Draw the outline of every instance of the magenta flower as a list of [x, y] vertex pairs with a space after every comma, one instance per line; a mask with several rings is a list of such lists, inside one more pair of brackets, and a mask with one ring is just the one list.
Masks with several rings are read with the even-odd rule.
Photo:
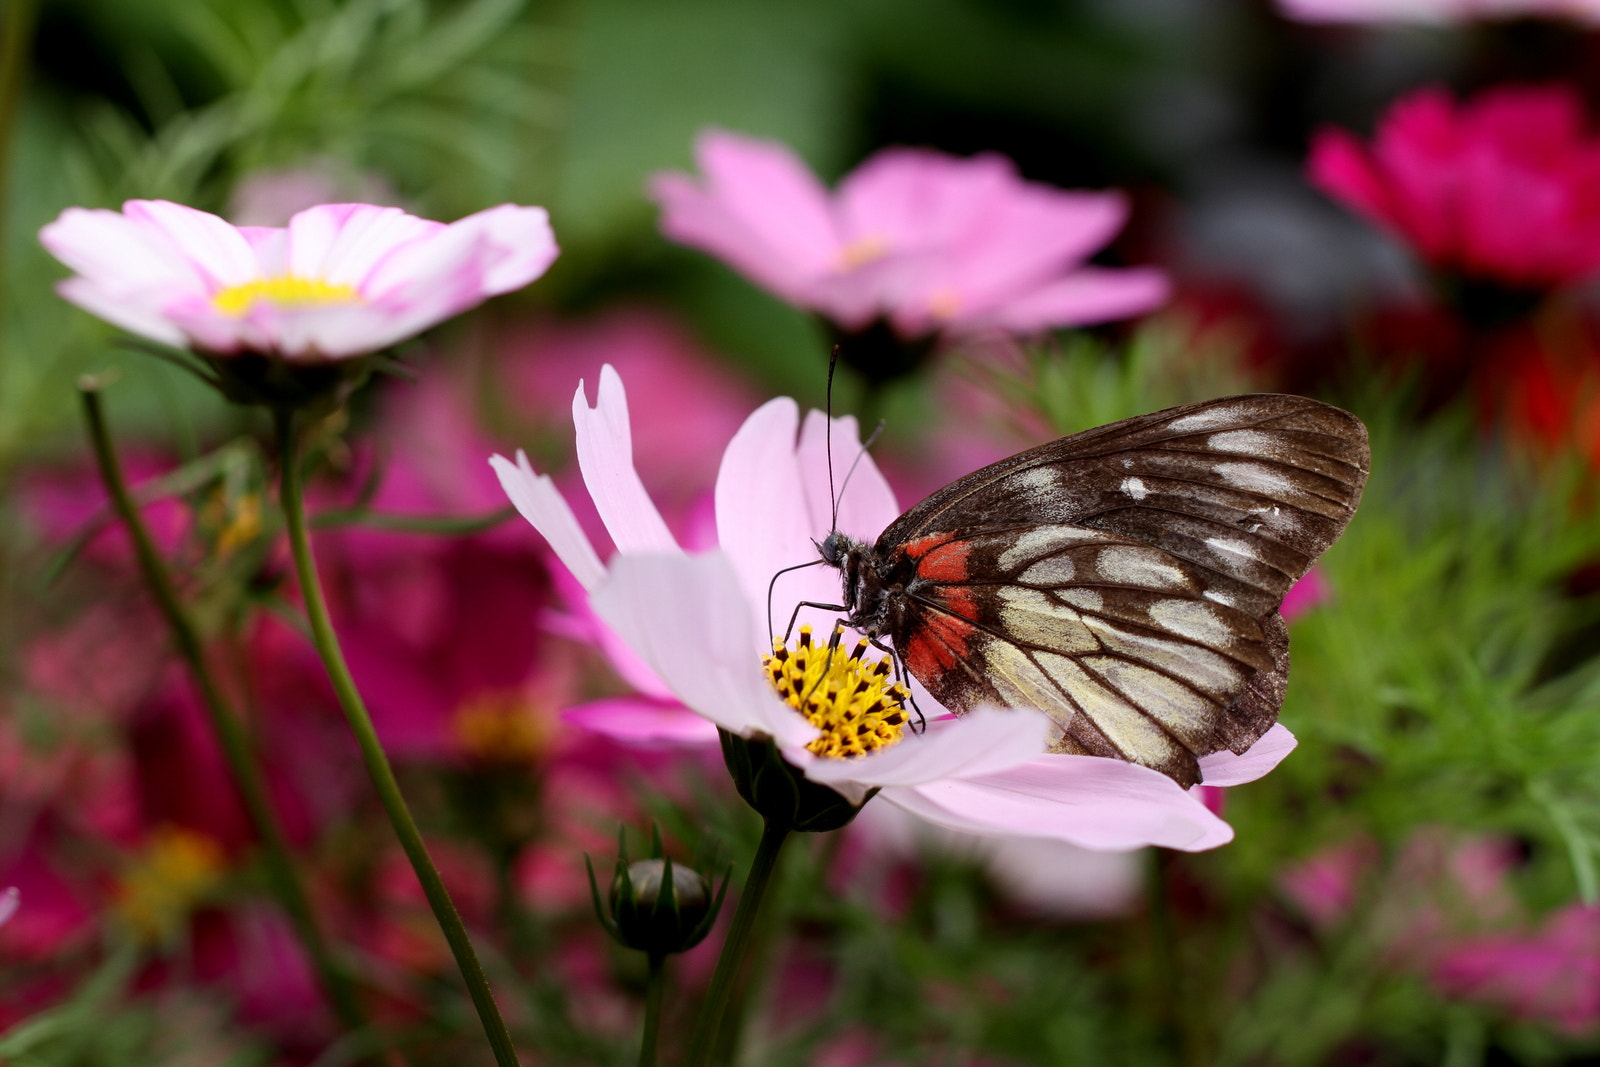
[[61, 297], [114, 324], [149, 339], [215, 356], [255, 353], [301, 362], [340, 360], [384, 349], [493, 296], [527, 285], [547, 269], [558, 252], [544, 209], [504, 204], [447, 225], [411, 216], [398, 209], [364, 204], [324, 204], [297, 213], [285, 228], [237, 227], [214, 215], [170, 202], [129, 200], [121, 212], [70, 207], [39, 233], [45, 247], [76, 273], [57, 285]]
[[711, 129], [697, 138], [696, 155], [704, 180], [680, 173], [658, 174], [650, 189], [663, 210], [660, 226], [667, 237], [717, 256], [784, 300], [820, 314], [848, 334], [882, 319], [904, 340], [948, 330], [1027, 332], [1113, 320], [1147, 312], [1168, 298], [1167, 278], [1157, 269], [1107, 269], [1084, 264], [1120, 230], [1129, 210], [1122, 194], [1066, 191], [1022, 180], [1009, 160], [993, 153], [965, 159], [923, 149], [891, 148], [878, 153], [842, 181], [836, 194], [831, 195], [787, 146]]
[[1547, 289], [1583, 280], [1600, 268], [1600, 140], [1586, 134], [1582, 102], [1571, 87], [1496, 88], [1458, 105], [1440, 88], [1422, 89], [1398, 101], [1382, 119], [1371, 147], [1341, 129], [1324, 129], [1315, 136], [1307, 169], [1313, 184], [1402, 239], [1431, 267], [1522, 289]]
[[[828, 756], [829, 734], [781, 699], [761, 666], [773, 632], [782, 632], [797, 601], [833, 601], [839, 594], [837, 573], [819, 566], [786, 574], [777, 585], [770, 619], [764, 617], [768, 583], [779, 568], [816, 558], [815, 542], [829, 533], [831, 512], [824, 452], [827, 422], [812, 411], [801, 430], [797, 404], [785, 397], [768, 402], [750, 416], [724, 453], [715, 493], [718, 550], [695, 556], [681, 551], [634, 471], [626, 399], [620, 378], [609, 368], [602, 372], [597, 406], [590, 408], [581, 385], [574, 402], [578, 456], [586, 485], [618, 552], [604, 564], [549, 478], [538, 476], [521, 454], [516, 465], [497, 455], [491, 460], [509, 495], [586, 590], [593, 610], [612, 632], [607, 648], [662, 711], [674, 700], [731, 735], [771, 739], [792, 766], [856, 804], [875, 789], [889, 803], [948, 829], [1050, 838], [1104, 851], [1157, 845], [1194, 850], [1225, 844], [1232, 831], [1195, 796], [1160, 773], [1115, 760], [1046, 752], [1052, 728], [1046, 716], [1032, 710], [981, 709], [958, 718], [947, 716], [923, 693], [918, 701], [931, 717], [925, 733], [904, 731], [875, 751], [847, 757]], [[840, 501], [838, 527], [853, 536], [872, 539], [899, 511], [871, 458], [865, 456]], [[1294, 744], [1281, 727], [1240, 758], [1225, 752], [1201, 762], [1208, 783], [1232, 785], [1265, 774]], [[838, 419], [832, 428], [835, 454], [855, 456], [860, 449], [853, 419]], [[829, 613], [808, 609], [801, 617], [825, 634], [834, 621]]]
[[1600, 4], [1592, 0], [1278, 0], [1278, 6], [1285, 16], [1299, 21], [1321, 23], [1384, 23], [1449, 24], [1477, 20], [1506, 19], [1538, 17], [1594, 23], [1600, 20]]

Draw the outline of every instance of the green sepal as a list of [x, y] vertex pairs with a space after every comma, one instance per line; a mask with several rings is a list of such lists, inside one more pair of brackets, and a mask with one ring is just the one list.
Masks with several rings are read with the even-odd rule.
[[828, 832], [848, 825], [878, 790], [870, 790], [859, 804], [854, 804], [833, 789], [807, 779], [802, 772], [783, 759], [774, 743], [768, 738], [744, 738], [725, 730], [718, 730], [725, 762], [741, 797], [769, 823], [789, 830], [803, 832]]

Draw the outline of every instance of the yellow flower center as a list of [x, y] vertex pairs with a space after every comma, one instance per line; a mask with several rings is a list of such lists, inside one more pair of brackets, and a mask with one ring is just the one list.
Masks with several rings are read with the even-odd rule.
[[236, 317], [243, 316], [259, 301], [264, 301], [286, 308], [295, 308], [324, 304], [351, 302], [359, 300], [359, 294], [353, 286], [290, 275], [258, 279], [222, 289], [211, 298], [214, 306], [225, 314]]
[[885, 238], [875, 235], [869, 235], [858, 239], [840, 250], [838, 257], [839, 270], [846, 272], [853, 271], [888, 255], [890, 251], [890, 244]]
[[780, 696], [823, 732], [806, 747], [816, 755], [834, 758], [857, 757], [900, 741], [908, 720], [904, 708], [910, 694], [903, 685], [890, 680], [890, 659], [864, 660], [868, 642], [861, 639], [848, 655], [837, 645], [813, 645], [811, 627], [803, 626], [792, 649], [775, 639], [773, 652], [762, 660], [771, 681]]
[[475, 696], [456, 709], [451, 724], [455, 738], [467, 755], [495, 765], [535, 762], [549, 747], [551, 740], [550, 725], [520, 692], [499, 691]]
[[115, 889], [115, 910], [134, 935], [143, 941], [152, 943], [169, 940], [196, 905], [220, 884], [224, 864], [224, 855], [219, 845], [208, 836], [171, 826], [157, 830], [151, 841], [123, 874]]

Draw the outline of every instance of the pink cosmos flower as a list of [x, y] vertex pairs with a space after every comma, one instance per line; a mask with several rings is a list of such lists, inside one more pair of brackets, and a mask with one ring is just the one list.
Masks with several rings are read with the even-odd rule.
[[[626, 397], [620, 377], [608, 367], [602, 372], [596, 405], [591, 408], [581, 384], [574, 400], [578, 458], [587, 488], [618, 552], [604, 564], [550, 479], [536, 474], [523, 454], [515, 465], [498, 455], [491, 460], [515, 506], [543, 535], [586, 592], [593, 610], [611, 631], [605, 647], [624, 674], [651, 695], [662, 715], [676, 702], [733, 735], [770, 738], [804, 775], [859, 804], [874, 789], [888, 802], [947, 829], [1059, 839], [1092, 849], [1119, 850], [1155, 844], [1196, 851], [1225, 843], [1233, 832], [1196, 797], [1156, 771], [1110, 759], [1046, 753], [1052, 725], [1036, 710], [984, 708], [958, 717], [938, 717], [938, 706], [922, 693], [918, 702], [931, 713], [926, 731], [862, 756], [830, 759], [807, 748], [820, 731], [779, 698], [760, 665], [774, 632], [782, 632], [796, 603], [837, 599], [838, 576], [817, 566], [784, 574], [766, 611], [768, 582], [779, 569], [816, 558], [815, 542], [828, 535], [832, 514], [825, 454], [828, 420], [812, 411], [801, 429], [798, 406], [786, 397], [770, 401], [751, 415], [725, 451], [715, 493], [718, 550], [691, 556], [680, 549], [634, 470]], [[869, 455], [864, 457], [838, 502], [838, 529], [870, 542], [900, 511]], [[1251, 780], [1270, 770], [1295, 743], [1280, 727], [1240, 758], [1224, 752], [1201, 761], [1207, 782], [1221, 786]], [[840, 418], [831, 427], [836, 455], [861, 452], [854, 419]], [[800, 617], [826, 633], [834, 620], [825, 612], [805, 608]]]
[[883, 318], [903, 340], [944, 330], [1028, 332], [1118, 319], [1147, 312], [1168, 298], [1168, 281], [1158, 269], [1104, 269], [1083, 264], [1121, 229], [1129, 210], [1121, 193], [1069, 192], [1020, 179], [1011, 161], [994, 153], [963, 159], [924, 149], [890, 148], [875, 155], [842, 181], [836, 194], [829, 193], [787, 146], [711, 129], [697, 138], [696, 155], [704, 180], [680, 173], [658, 174], [650, 191], [663, 210], [660, 226], [667, 237], [719, 257], [760, 285], [793, 304], [819, 313], [845, 332], [856, 332]]
[[1321, 23], [1387, 23], [1448, 24], [1476, 20], [1507, 19], [1536, 17], [1600, 23], [1600, 4], [1592, 0], [1279, 0], [1278, 5], [1284, 15], [1298, 21]]
[[1400, 99], [1385, 116], [1370, 147], [1344, 131], [1326, 127], [1315, 136], [1308, 165], [1310, 180], [1322, 190], [1401, 238], [1433, 267], [1517, 288], [1544, 289], [1580, 281], [1600, 269], [1600, 140], [1586, 135], [1583, 105], [1575, 90], [1563, 85], [1491, 89], [1459, 105], [1442, 89], [1425, 88]]
[[157, 342], [223, 356], [251, 352], [304, 362], [339, 360], [381, 350], [495, 295], [525, 286], [548, 268], [558, 252], [545, 209], [504, 204], [447, 225], [410, 216], [399, 209], [365, 204], [324, 204], [297, 213], [285, 228], [234, 226], [214, 215], [167, 201], [131, 200], [119, 211], [69, 208], [39, 232], [42, 244], [76, 274], [58, 284], [59, 295], [109, 322]]

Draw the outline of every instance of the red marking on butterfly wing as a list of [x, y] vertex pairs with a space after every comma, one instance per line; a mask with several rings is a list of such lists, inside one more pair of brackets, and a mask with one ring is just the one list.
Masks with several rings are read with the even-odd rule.
[[967, 655], [969, 641], [977, 628], [959, 617], [931, 610], [923, 616], [922, 625], [918, 627], [907, 643], [905, 658], [907, 668], [919, 678], [935, 678], [955, 668], [958, 661]]

